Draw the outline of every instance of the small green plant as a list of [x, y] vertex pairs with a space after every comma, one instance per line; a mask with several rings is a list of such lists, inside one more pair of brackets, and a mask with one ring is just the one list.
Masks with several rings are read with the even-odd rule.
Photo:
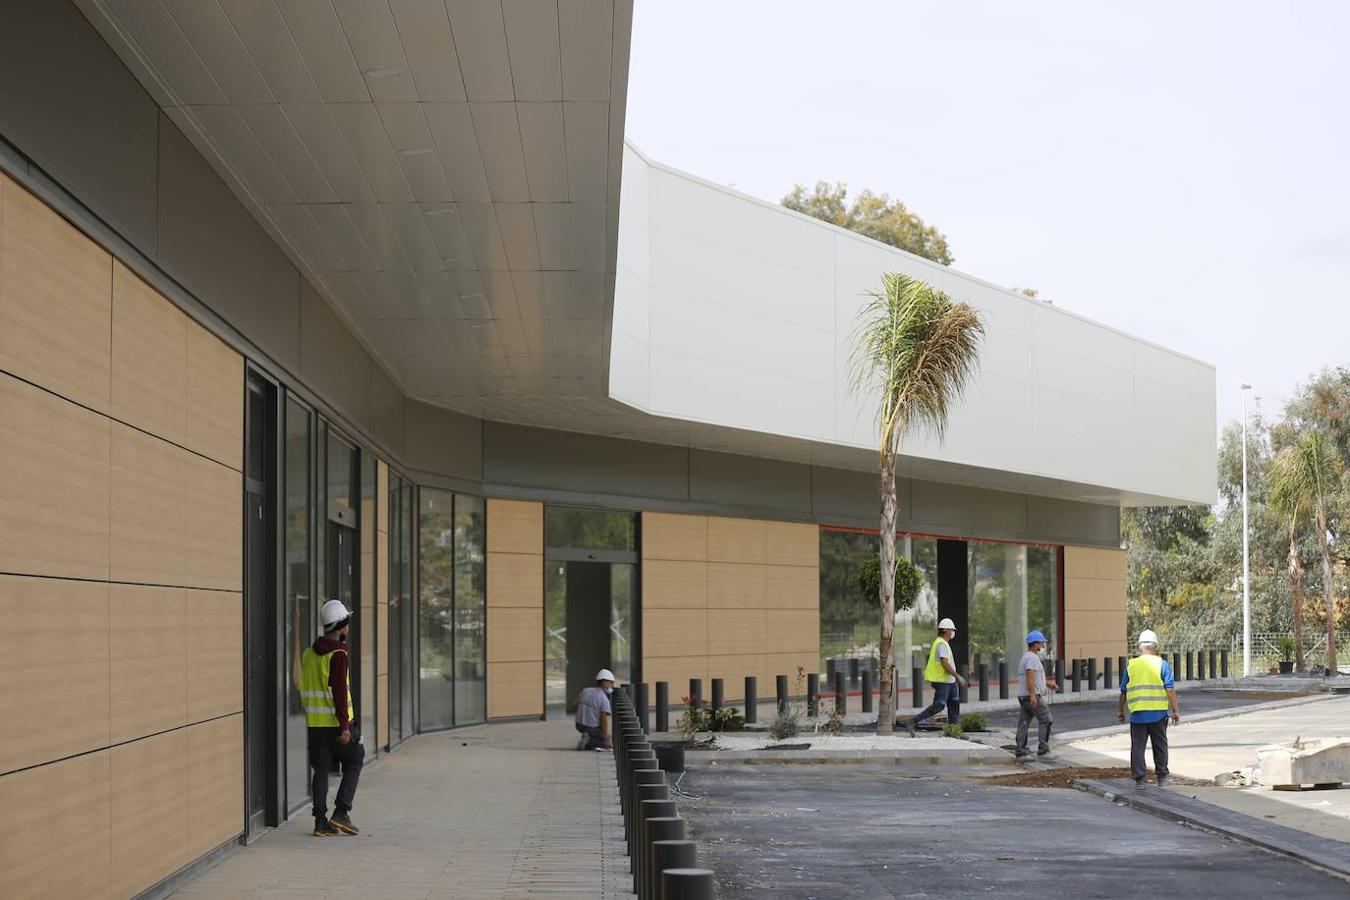
[[712, 732], [736, 732], [743, 731], [745, 724], [743, 716], [739, 710], [727, 706], [712, 713], [709, 725]]
[[844, 727], [844, 717], [836, 710], [831, 710], [827, 720], [817, 726], [820, 732], [828, 735], [837, 736], [843, 733]]
[[943, 732], [944, 736], [957, 739], [963, 739], [965, 735], [965, 731], [961, 725], [947, 723], [943, 728]]
[[779, 712], [769, 726], [768, 731], [771, 737], [776, 741], [783, 741], [796, 736], [800, 729], [800, 711], [790, 708]]
[[984, 714], [976, 712], [971, 712], [962, 716], [959, 727], [964, 732], [984, 732], [988, 730], [988, 722], [987, 718]]
[[[896, 610], [912, 609], [924, 585], [924, 575], [906, 557], [897, 557], [895, 561], [895, 579], [894, 602]], [[857, 585], [860, 598], [868, 602], [874, 601], [879, 597], [880, 577], [880, 558], [879, 553], [867, 559], [859, 573]]]
[[1290, 636], [1281, 635], [1275, 638], [1274, 642], [1276, 648], [1280, 655], [1280, 659], [1285, 662], [1292, 661], [1295, 650], [1295, 640]]
[[698, 698], [686, 696], [681, 699], [685, 706], [685, 710], [678, 721], [678, 728], [683, 734], [686, 742], [692, 742], [697, 734], [711, 730], [712, 715], [710, 711], [700, 707]]

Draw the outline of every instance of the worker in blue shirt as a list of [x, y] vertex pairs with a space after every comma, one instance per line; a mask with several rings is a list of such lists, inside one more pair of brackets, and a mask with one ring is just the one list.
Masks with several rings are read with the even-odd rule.
[[1167, 661], [1158, 655], [1158, 640], [1154, 631], [1146, 629], [1140, 633], [1138, 643], [1139, 655], [1132, 659], [1121, 678], [1117, 718], [1123, 723], [1128, 707], [1131, 739], [1131, 774], [1137, 790], [1143, 787], [1146, 773], [1145, 745], [1151, 743], [1158, 786], [1165, 786], [1169, 780], [1167, 727], [1169, 715], [1173, 724], [1180, 722], [1179, 707], [1172, 670]]

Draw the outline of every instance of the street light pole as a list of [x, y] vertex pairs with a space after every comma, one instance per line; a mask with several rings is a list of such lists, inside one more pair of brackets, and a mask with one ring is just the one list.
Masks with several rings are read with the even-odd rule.
[[1243, 536], [1242, 543], [1243, 565], [1243, 665], [1244, 677], [1250, 677], [1252, 673], [1250, 587], [1247, 460], [1247, 397], [1252, 385], [1244, 383], [1241, 387], [1243, 404], [1242, 433], [1242, 514]]

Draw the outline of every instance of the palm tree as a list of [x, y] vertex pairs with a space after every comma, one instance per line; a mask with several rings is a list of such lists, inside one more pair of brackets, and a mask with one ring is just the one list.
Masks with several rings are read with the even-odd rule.
[[1304, 570], [1302, 557], [1298, 545], [1300, 533], [1307, 523], [1311, 500], [1302, 490], [1303, 482], [1299, 474], [1300, 455], [1298, 446], [1290, 446], [1283, 449], [1272, 462], [1269, 474], [1270, 482], [1270, 502], [1278, 514], [1287, 519], [1289, 535], [1288, 568], [1292, 597], [1294, 657], [1296, 671], [1304, 671], [1304, 651], [1302, 631], [1302, 620], [1304, 600], [1302, 579]]
[[[1341, 475], [1342, 464], [1329, 441], [1320, 429], [1313, 428], [1279, 454], [1272, 474], [1278, 495], [1286, 510], [1301, 509], [1304, 516], [1310, 516], [1315, 527], [1322, 564], [1327, 635], [1326, 664], [1329, 675], [1337, 673], [1336, 626], [1333, 593], [1333, 567], [1329, 535], [1331, 507]], [[1295, 553], [1295, 525], [1291, 522], [1291, 570]], [[1295, 632], [1297, 641], [1301, 618], [1295, 605]]]
[[881, 576], [879, 582], [881, 626], [880, 657], [882, 661], [878, 723], [878, 734], [893, 733], [895, 704], [895, 666], [893, 653], [896, 522], [898, 514], [895, 473], [902, 440], [911, 426], [926, 427], [940, 438], [945, 432], [948, 415], [976, 371], [983, 325], [975, 307], [957, 302], [925, 282], [902, 273], [883, 274], [883, 290], [870, 293], [870, 300], [861, 310], [850, 357], [854, 391], [875, 391], [879, 396], [880, 465], [881, 483], [880, 542]]

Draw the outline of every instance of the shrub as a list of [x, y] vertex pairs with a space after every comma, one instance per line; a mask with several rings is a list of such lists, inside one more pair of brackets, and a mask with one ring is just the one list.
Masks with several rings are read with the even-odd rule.
[[948, 723], [944, 726], [943, 731], [944, 736], [959, 739], [964, 739], [964, 728], [960, 725]]
[[710, 724], [710, 730], [716, 732], [734, 732], [743, 731], [745, 723], [741, 712], [733, 708], [725, 707], [712, 714]]
[[712, 715], [707, 708], [696, 708], [699, 699], [695, 697], [684, 697], [685, 710], [678, 721], [678, 728], [684, 735], [686, 742], [691, 742], [696, 734], [711, 729]]
[[959, 726], [963, 732], [984, 732], [988, 730], [988, 722], [987, 718], [984, 714], [977, 712], [971, 712], [962, 716]]
[[1275, 638], [1274, 643], [1282, 661], [1292, 661], [1296, 647], [1294, 639], [1290, 636], [1282, 635]]
[[770, 724], [768, 731], [771, 737], [778, 741], [786, 740], [796, 736], [799, 731], [800, 712], [790, 709], [778, 713]]
[[[905, 557], [896, 557], [894, 604], [896, 610], [907, 610], [913, 607], [924, 584], [923, 574]], [[858, 575], [857, 587], [862, 600], [874, 603], [879, 598], [880, 580], [880, 553], [865, 561]]]
[[818, 730], [823, 733], [836, 736], [842, 734], [844, 729], [844, 720], [837, 710], [831, 710], [828, 719], [818, 726]]

